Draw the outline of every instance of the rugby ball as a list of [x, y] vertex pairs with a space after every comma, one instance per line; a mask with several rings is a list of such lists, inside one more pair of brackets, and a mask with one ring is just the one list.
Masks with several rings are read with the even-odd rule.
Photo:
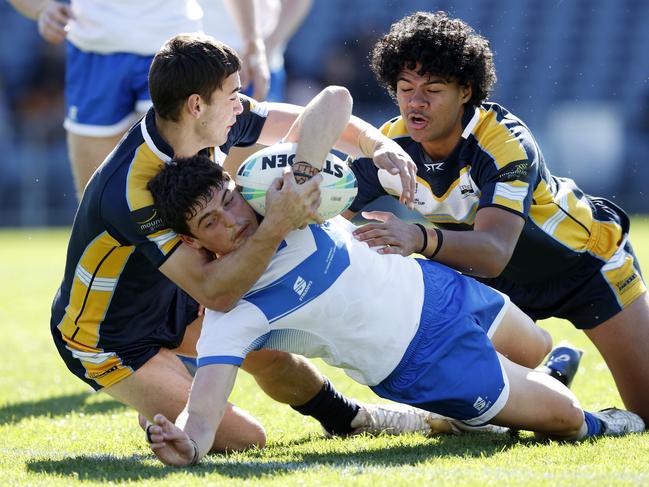
[[[267, 147], [249, 156], [241, 165], [236, 174], [235, 181], [239, 188], [240, 193], [257, 213], [265, 216], [266, 192], [274, 180], [282, 177], [285, 167], [294, 165], [297, 143], [282, 143]], [[326, 158], [321, 171], [323, 179], [320, 185], [321, 201], [318, 212], [323, 219], [328, 219], [338, 215], [349, 207], [357, 194], [357, 181], [350, 167], [333, 153], [329, 153]]]

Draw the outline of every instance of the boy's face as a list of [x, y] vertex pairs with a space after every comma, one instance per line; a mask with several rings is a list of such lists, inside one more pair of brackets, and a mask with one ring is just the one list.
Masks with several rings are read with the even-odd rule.
[[250, 236], [255, 233], [258, 226], [257, 215], [239, 193], [236, 189], [234, 181], [225, 181], [221, 189], [213, 191], [212, 197], [208, 203], [197, 212], [187, 223], [193, 236], [182, 236], [183, 240], [189, 245], [195, 248], [204, 248], [218, 255], [224, 255], [238, 248]]
[[238, 72], [235, 72], [224, 80], [222, 88], [218, 89], [213, 92], [209, 101], [205, 106], [205, 113], [201, 118], [201, 123], [199, 129], [202, 138], [214, 146], [219, 146], [223, 144], [227, 141], [228, 133], [236, 121], [237, 116], [242, 113], [243, 109], [239, 96], [241, 85]]
[[417, 65], [414, 70], [405, 68], [401, 72], [397, 81], [396, 94], [400, 112], [406, 124], [409, 134], [418, 143], [438, 143], [456, 136], [459, 128], [461, 134], [461, 119], [464, 109], [464, 104], [470, 99], [471, 91], [469, 87], [460, 86], [457, 82], [445, 80], [438, 76], [427, 74], [417, 74], [421, 66]]

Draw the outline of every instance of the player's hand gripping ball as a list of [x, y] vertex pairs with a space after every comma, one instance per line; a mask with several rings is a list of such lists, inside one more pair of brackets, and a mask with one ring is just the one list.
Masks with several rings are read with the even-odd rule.
[[[241, 165], [236, 174], [235, 181], [240, 188], [240, 192], [256, 212], [265, 216], [265, 198], [267, 190], [275, 179], [281, 178], [285, 167], [291, 165], [297, 181], [301, 183], [318, 173], [311, 165], [305, 162], [295, 161], [295, 151], [298, 144], [290, 143], [280, 143], [263, 149], [249, 156]], [[350, 167], [333, 153], [329, 153], [324, 163], [321, 171], [323, 179], [320, 185], [321, 202], [317, 212], [324, 220], [338, 215], [349, 207], [357, 194], [357, 181]]]

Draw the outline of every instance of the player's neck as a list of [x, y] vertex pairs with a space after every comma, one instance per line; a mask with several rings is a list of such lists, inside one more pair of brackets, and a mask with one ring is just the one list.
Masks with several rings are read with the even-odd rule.
[[186, 124], [176, 122], [169, 120], [162, 119], [156, 115], [155, 121], [157, 130], [160, 135], [170, 146], [173, 149], [174, 157], [189, 157], [196, 154], [205, 147], [197, 138], [193, 128]]
[[458, 144], [461, 138], [461, 133], [450, 137], [446, 137], [442, 140], [426, 141], [421, 143], [422, 146], [427, 155], [434, 161], [440, 161], [448, 158]]
[[458, 145], [462, 138], [463, 129], [461, 115], [457, 120], [452, 129], [447, 133], [434, 139], [421, 142], [422, 147], [426, 153], [432, 160], [437, 161], [445, 160], [449, 157]]

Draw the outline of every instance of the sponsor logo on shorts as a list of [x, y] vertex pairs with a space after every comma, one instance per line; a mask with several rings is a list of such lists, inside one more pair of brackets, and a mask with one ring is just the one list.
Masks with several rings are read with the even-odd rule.
[[96, 372], [89, 372], [86, 374], [88, 378], [93, 379], [95, 380], [105, 376], [112, 372], [116, 371], [120, 368], [119, 367], [118, 365], [114, 365], [108, 369], [104, 371]]
[[621, 281], [618, 281], [616, 284], [619, 293], [622, 294], [629, 289], [629, 287], [633, 282], [637, 280], [638, 276], [638, 274], [634, 272], [633, 274], [626, 279]]
[[491, 405], [491, 401], [488, 401], [479, 396], [478, 396], [474, 403], [473, 402], [473, 407], [480, 413], [481, 413]]

